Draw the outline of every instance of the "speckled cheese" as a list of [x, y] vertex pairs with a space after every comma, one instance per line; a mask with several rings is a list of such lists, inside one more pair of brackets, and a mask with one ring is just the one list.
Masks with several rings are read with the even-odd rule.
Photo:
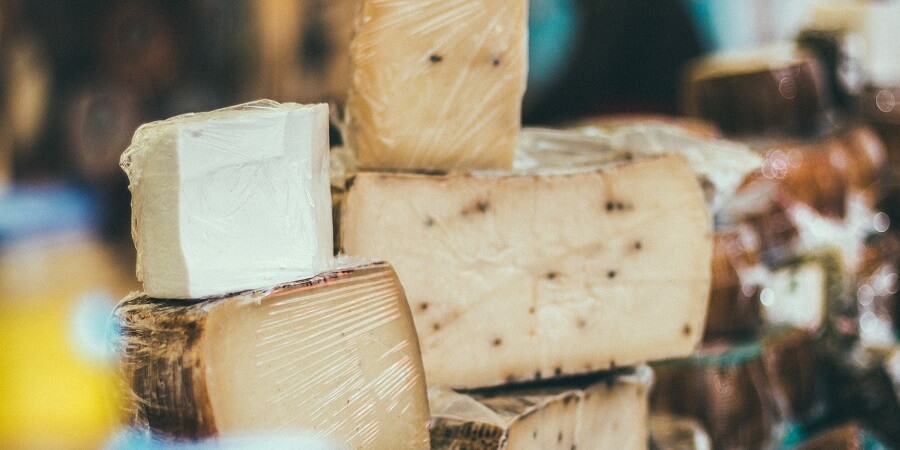
[[282, 435], [323, 438], [353, 449], [429, 449], [428, 406], [420, 352], [409, 308], [395, 274], [387, 263], [347, 263], [319, 277], [262, 292], [250, 292], [209, 301], [189, 303], [150, 299], [143, 296], [129, 298], [117, 307], [115, 316], [122, 332], [121, 343], [123, 373], [130, 395], [133, 425], [151, 431], [164, 442], [267, 434], [276, 442]]
[[347, 108], [348, 124], [347, 145], [357, 153], [360, 167], [386, 169], [442, 169], [509, 168], [512, 164], [516, 134], [520, 127], [521, 107], [527, 78], [527, 0], [361, 0], [359, 8], [356, 33], [351, 46], [352, 80]]
[[429, 399], [433, 413], [430, 425], [433, 449], [505, 450], [646, 449], [648, 445], [648, 393], [651, 387], [652, 371], [643, 365], [634, 374], [617, 376], [591, 384], [583, 380], [568, 387], [551, 387], [523, 388], [468, 395], [435, 388], [429, 389]]
[[159, 298], [182, 299], [201, 298], [266, 287], [316, 276], [328, 269], [333, 252], [328, 149], [328, 108], [325, 104], [309, 106], [262, 101], [211, 112], [185, 115], [145, 125], [138, 129], [130, 146], [122, 156], [122, 165], [129, 177], [132, 196], [132, 234], [137, 250], [137, 275], [148, 295]]
[[686, 160], [680, 155], [605, 155], [607, 162], [574, 168], [547, 164], [525, 170], [434, 175], [365, 172], [357, 174], [342, 205], [341, 230], [343, 250], [350, 255], [384, 258], [396, 267], [412, 307], [430, 387], [475, 388], [589, 372], [689, 354], [701, 338], [711, 281], [711, 220], [700, 185]]

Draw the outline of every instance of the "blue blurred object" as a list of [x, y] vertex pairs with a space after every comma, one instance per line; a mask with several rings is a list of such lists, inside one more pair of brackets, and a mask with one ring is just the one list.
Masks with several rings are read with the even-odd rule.
[[92, 232], [96, 230], [98, 213], [94, 200], [87, 191], [67, 186], [54, 185], [37, 187], [20, 187], [9, 190], [0, 195], [0, 246], [36, 237], [64, 233]]
[[113, 437], [105, 450], [241, 450], [245, 449], [290, 450], [298, 449], [311, 450], [344, 450], [347, 446], [342, 446], [324, 439], [301, 435], [294, 435], [282, 433], [221, 437], [215, 440], [210, 440], [193, 443], [165, 443], [152, 438], [148, 433], [132, 429], [124, 430]]
[[570, 62], [574, 53], [573, 49], [577, 41], [580, 21], [574, 0], [530, 0], [529, 21], [529, 69], [528, 90], [540, 90], [552, 84], [562, 75]]
[[759, 4], [758, 0], [687, 0], [691, 11], [707, 46], [707, 50], [719, 50], [754, 46], [759, 43], [759, 38], [755, 16]]

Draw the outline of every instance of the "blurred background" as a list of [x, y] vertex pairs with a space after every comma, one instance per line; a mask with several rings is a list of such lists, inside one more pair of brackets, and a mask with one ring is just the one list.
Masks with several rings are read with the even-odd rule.
[[[209, 110], [261, 98], [285, 101], [342, 103], [349, 79], [348, 45], [352, 35], [353, 0], [0, 0], [0, 447], [102, 447], [122, 428], [123, 408], [110, 341], [115, 332], [107, 318], [116, 301], [140, 286], [134, 278], [134, 250], [130, 240], [129, 192], [118, 159], [139, 124], [188, 112]], [[525, 124], [568, 124], [607, 114], [679, 114], [683, 75], [689, 61], [713, 51], [756, 46], [797, 37], [819, 0], [531, 0], [530, 75], [523, 120]], [[888, 197], [888, 207], [896, 208], [896, 197]]]

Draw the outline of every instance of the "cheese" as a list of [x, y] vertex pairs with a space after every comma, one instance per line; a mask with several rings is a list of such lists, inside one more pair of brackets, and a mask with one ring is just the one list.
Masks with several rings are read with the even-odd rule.
[[352, 80], [347, 109], [347, 144], [357, 154], [360, 167], [394, 169], [440, 169], [509, 168], [512, 162], [516, 134], [520, 127], [521, 105], [527, 74], [527, 0], [361, 0], [358, 13], [356, 33], [351, 45]]
[[713, 122], [729, 135], [749, 135], [762, 133], [787, 134], [812, 132], [816, 130], [824, 116], [826, 104], [823, 82], [818, 72], [818, 67], [812, 58], [788, 45], [780, 45], [761, 49], [722, 52], [700, 60], [689, 69], [684, 97], [685, 109], [689, 115], [699, 117]]
[[133, 421], [166, 439], [177, 440], [274, 432], [322, 437], [356, 448], [428, 448], [429, 412], [418, 343], [403, 290], [390, 266], [384, 263], [354, 265], [347, 263], [338, 270], [307, 281], [286, 285], [270, 291], [246, 293], [198, 303], [175, 302], [138, 296], [124, 300], [114, 313], [121, 329], [122, 362], [125, 378], [133, 397]]
[[328, 110], [326, 105], [304, 106], [261, 101], [207, 113], [191, 114], [145, 125], [138, 129], [130, 146], [122, 156], [121, 165], [129, 176], [132, 195], [132, 233], [137, 250], [137, 274], [147, 294], [154, 297], [179, 299], [207, 297], [269, 286], [314, 276], [326, 270], [331, 261], [333, 240], [328, 169]]
[[608, 375], [608, 380], [580, 380], [567, 386], [522, 388], [473, 394], [463, 394], [437, 388], [429, 389], [429, 399], [433, 413], [430, 425], [433, 449], [511, 450], [544, 449], [646, 449], [648, 442], [648, 395], [652, 380], [652, 370], [642, 365], [631, 375]]
[[519, 151], [516, 161], [516, 167], [533, 168], [562, 161], [571, 166], [596, 164], [601, 155], [613, 156], [630, 153], [649, 155], [676, 153], [683, 155], [688, 161], [702, 183], [711, 209], [716, 213], [731, 198], [745, 180], [762, 166], [763, 159], [744, 144], [725, 140], [698, 136], [678, 125], [652, 122], [638, 122], [632, 125], [624, 124], [618, 125], [610, 124], [602, 127], [590, 126], [575, 130], [559, 130], [532, 128], [523, 130], [519, 139]]
[[651, 396], [651, 410], [653, 414], [665, 413], [692, 417], [700, 421], [709, 433], [714, 448], [766, 448], [773, 440], [777, 417], [773, 397], [768, 385], [761, 357], [761, 346], [757, 344], [735, 345], [720, 343], [708, 343], [690, 358], [668, 361], [652, 365], [657, 380]]
[[760, 297], [766, 322], [771, 324], [788, 325], [809, 330], [819, 330], [823, 324], [828, 306], [829, 270], [835, 261], [824, 256], [818, 258], [812, 257], [795, 261], [773, 269], [765, 279]]
[[688, 163], [678, 155], [640, 157], [630, 154], [597, 154], [597, 161], [607, 158], [610, 162], [586, 164], [571, 166], [572, 160], [561, 154], [555, 165], [549, 163], [527, 169], [440, 175], [364, 172], [356, 175], [342, 207], [341, 230], [343, 250], [354, 256], [385, 258], [396, 267], [413, 309], [430, 387], [473, 388], [597, 371], [690, 353], [701, 338], [710, 285], [711, 221], [700, 188]]
[[900, 85], [900, 56], [897, 51], [900, 46], [900, 35], [897, 31], [897, 24], [900, 20], [900, 3], [892, 2], [860, 1], [855, 2], [829, 1], [814, 7], [810, 27], [816, 29], [844, 31], [854, 36], [855, 55], [861, 65], [867, 84], [878, 86], [893, 86]]

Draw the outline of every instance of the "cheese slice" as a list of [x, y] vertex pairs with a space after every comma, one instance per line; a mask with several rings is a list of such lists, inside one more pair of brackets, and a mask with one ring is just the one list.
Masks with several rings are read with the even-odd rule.
[[356, 175], [343, 204], [341, 228], [343, 250], [352, 255], [383, 258], [395, 265], [413, 310], [430, 387], [475, 388], [596, 371], [691, 353], [702, 333], [710, 287], [711, 219], [693, 171], [683, 157], [676, 155], [648, 156], [609, 153], [596, 156], [609, 162], [571, 166], [562, 154], [555, 165], [549, 163], [528, 169], [441, 175], [365, 172]]
[[435, 388], [429, 389], [429, 399], [433, 413], [430, 428], [433, 449], [509, 450], [546, 449], [570, 450], [574, 448], [589, 449], [646, 449], [648, 445], [648, 395], [652, 381], [652, 370], [642, 365], [631, 375], [609, 375], [607, 380], [580, 380], [567, 386], [508, 389], [484, 393], [466, 394]]
[[175, 302], [138, 296], [124, 300], [115, 313], [120, 329], [125, 379], [133, 396], [133, 421], [166, 439], [182, 440], [261, 433], [300, 434], [326, 438], [354, 448], [428, 448], [429, 411], [419, 347], [406, 298], [393, 270], [387, 263], [347, 264], [340, 269], [306, 281], [285, 285], [270, 291], [256, 291], [198, 303]]
[[347, 107], [348, 131], [346, 142], [358, 155], [360, 167], [395, 169], [440, 169], [509, 168], [512, 163], [516, 134], [520, 127], [521, 107], [527, 76], [527, 0], [417, 0], [413, 1], [363, 0], [359, 6], [356, 33], [351, 45], [352, 81]]
[[144, 125], [136, 132], [131, 145], [122, 156], [121, 165], [129, 176], [132, 195], [132, 233], [137, 250], [137, 275], [149, 296], [178, 299], [207, 297], [269, 286], [315, 276], [327, 269], [333, 255], [328, 149], [328, 105], [305, 106], [261, 101], [207, 113], [190, 114]]

